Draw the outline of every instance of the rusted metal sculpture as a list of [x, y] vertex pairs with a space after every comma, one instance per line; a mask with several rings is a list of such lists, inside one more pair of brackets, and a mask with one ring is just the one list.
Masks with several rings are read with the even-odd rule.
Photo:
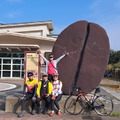
[[73, 84], [80, 88], [84, 91], [88, 92], [92, 91], [92, 89], [98, 86], [102, 78], [109, 59], [109, 49], [110, 51], [109, 44], [109, 40], [105, 30], [100, 26], [94, 23], [93, 23], [86, 21], [79, 21], [72, 24], [62, 31], [60, 35], [58, 36], [57, 40], [54, 45], [53, 49], [53, 53], [56, 59], [57, 58], [64, 52], [69, 52], [69, 56], [68, 56], [59, 63], [58, 66], [59, 74], [60, 74], [59, 78], [63, 83], [63, 93], [65, 94], [69, 94], [72, 89], [72, 87], [71, 87]]

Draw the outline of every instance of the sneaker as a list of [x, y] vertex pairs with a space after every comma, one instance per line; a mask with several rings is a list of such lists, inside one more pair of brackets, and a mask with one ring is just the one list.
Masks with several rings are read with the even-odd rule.
[[54, 112], [51, 112], [49, 115], [52, 117], [53, 115], [54, 117]]
[[32, 110], [31, 114], [34, 115], [35, 115], [35, 110]]
[[23, 111], [22, 112], [18, 114], [19, 119], [20, 118], [24, 116]]
[[58, 111], [58, 115], [61, 115], [61, 111]]

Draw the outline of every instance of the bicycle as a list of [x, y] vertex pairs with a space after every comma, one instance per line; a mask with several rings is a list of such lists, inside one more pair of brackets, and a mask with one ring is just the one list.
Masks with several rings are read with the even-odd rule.
[[109, 97], [105, 95], [99, 95], [98, 93], [100, 92], [100, 88], [98, 88], [94, 89], [94, 92], [89, 94], [83, 91], [79, 88], [75, 88], [75, 90], [77, 93], [77, 94], [75, 97], [73, 94], [73, 90], [70, 95], [67, 99], [66, 99], [64, 107], [64, 110], [68, 112], [67, 113], [71, 114], [72, 115], [77, 115], [81, 113], [82, 111], [86, 109], [87, 110], [95, 110], [95, 112], [99, 115], [106, 115], [106, 116], [110, 114], [113, 110], [113, 102], [110, 97]]

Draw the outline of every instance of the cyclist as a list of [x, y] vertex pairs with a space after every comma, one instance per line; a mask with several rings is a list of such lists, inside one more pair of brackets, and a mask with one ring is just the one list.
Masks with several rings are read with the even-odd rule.
[[48, 79], [51, 81], [49, 82], [53, 81], [53, 75], [54, 73], [58, 73], [57, 64], [59, 61], [67, 55], [70, 53], [66, 53], [61, 56], [55, 60], [54, 59], [54, 55], [52, 54], [49, 55], [49, 60], [48, 60], [41, 54], [39, 49], [38, 48], [37, 52], [44, 60], [46, 63], [46, 72], [48, 75]]
[[40, 102], [41, 100], [45, 100], [45, 107], [43, 111], [43, 114], [45, 114], [49, 107], [49, 106], [51, 99], [52, 88], [52, 84], [48, 79], [48, 74], [44, 74], [43, 73], [42, 78], [43, 79], [38, 82], [37, 93], [36, 91], [37, 95], [37, 101], [36, 99], [37, 107], [37, 111], [39, 115], [41, 109], [40, 106]]
[[28, 72], [27, 76], [28, 78], [28, 80], [26, 80], [24, 85], [23, 94], [21, 106], [21, 113], [17, 115], [19, 116], [17, 117], [23, 117], [24, 116], [24, 112], [25, 102], [31, 99], [32, 101], [32, 109], [31, 114], [33, 114], [33, 112], [34, 104], [35, 96], [36, 92], [35, 94], [36, 89], [35, 91], [37, 84], [37, 80], [34, 79], [34, 74], [32, 72]]
[[50, 116], [54, 116], [54, 105], [55, 105], [58, 111], [57, 114], [60, 115], [61, 115], [60, 107], [58, 103], [61, 99], [62, 97], [62, 83], [59, 79], [58, 81], [58, 75], [59, 77], [58, 73], [57, 73], [53, 75], [53, 80], [55, 81], [52, 82], [53, 86], [52, 92], [51, 105], [51, 110], [52, 110], [50, 114]]

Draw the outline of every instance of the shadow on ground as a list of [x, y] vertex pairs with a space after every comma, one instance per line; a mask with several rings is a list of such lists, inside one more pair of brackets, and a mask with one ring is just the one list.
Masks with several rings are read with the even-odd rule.
[[82, 115], [82, 119], [85, 120], [101, 120], [103, 119], [99, 116], [86, 115]]

